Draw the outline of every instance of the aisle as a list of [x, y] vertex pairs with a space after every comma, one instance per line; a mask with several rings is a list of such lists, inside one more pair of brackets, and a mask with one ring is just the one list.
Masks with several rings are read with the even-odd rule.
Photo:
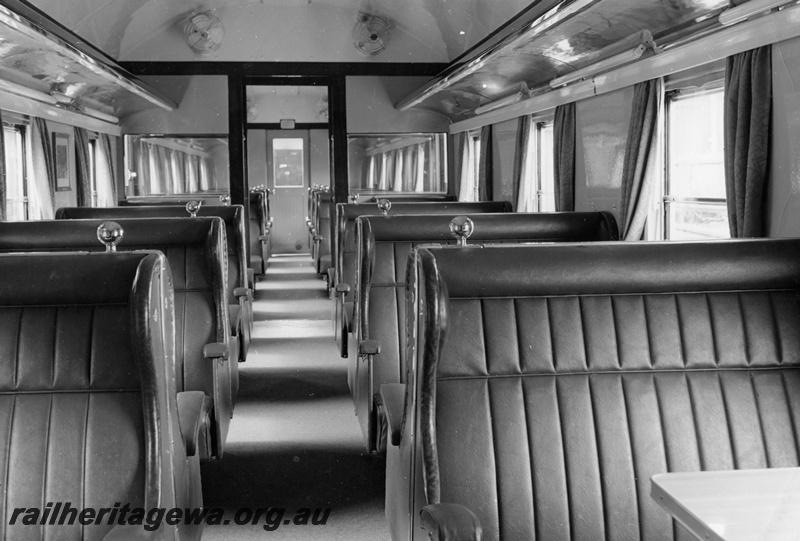
[[[381, 541], [389, 538], [384, 519], [384, 460], [363, 454], [360, 432], [346, 384], [346, 361], [338, 357], [332, 337], [330, 301], [326, 295], [324, 282], [316, 278], [308, 255], [271, 257], [267, 274], [257, 285], [253, 338], [247, 363], [240, 364], [240, 392], [229, 433], [227, 450], [222, 460], [205, 466], [203, 470], [204, 503], [206, 507], [223, 507], [229, 526], [206, 526], [204, 540], [252, 539]], [[234, 514], [240, 508], [271, 508], [253, 525], [234, 525]], [[325, 525], [297, 525], [292, 522], [302, 508], [308, 508], [322, 520], [325, 508], [331, 510]], [[244, 509], [238, 518], [246, 517]]]

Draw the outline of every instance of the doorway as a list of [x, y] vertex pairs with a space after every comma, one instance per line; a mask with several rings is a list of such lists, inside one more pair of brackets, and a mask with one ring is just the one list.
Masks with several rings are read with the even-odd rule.
[[261, 185], [271, 189], [270, 213], [273, 223], [270, 235], [273, 253], [309, 253], [311, 246], [305, 219], [308, 214], [308, 188], [315, 185], [330, 186], [330, 141], [327, 119], [327, 87], [318, 85], [299, 86], [295, 84], [263, 85], [246, 85], [247, 114], [247, 159], [248, 183], [251, 188]]

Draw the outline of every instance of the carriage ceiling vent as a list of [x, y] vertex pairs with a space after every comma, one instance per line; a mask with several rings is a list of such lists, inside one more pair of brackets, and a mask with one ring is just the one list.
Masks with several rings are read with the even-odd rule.
[[184, 35], [187, 43], [194, 52], [201, 55], [209, 54], [215, 51], [221, 46], [224, 35], [224, 28], [220, 20], [209, 11], [202, 12], [190, 15], [184, 26]]
[[389, 40], [390, 21], [384, 17], [363, 12], [359, 12], [353, 32], [353, 42], [356, 49], [361, 53], [367, 56], [372, 56], [381, 52], [387, 47]]

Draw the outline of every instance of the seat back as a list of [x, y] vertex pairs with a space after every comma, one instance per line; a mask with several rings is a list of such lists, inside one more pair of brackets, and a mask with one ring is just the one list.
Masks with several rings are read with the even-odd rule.
[[[4, 435], [3, 470], [7, 473], [0, 498], [7, 511], [0, 532], [2, 539], [45, 538], [100, 540], [114, 527], [105, 520], [83, 527], [79, 522], [41, 525], [24, 525], [21, 516], [11, 525], [11, 512], [16, 508], [44, 508], [44, 502], [69, 502], [72, 508], [108, 508], [115, 502], [141, 508], [203, 507], [199, 489], [199, 468], [187, 479], [186, 454], [178, 422], [174, 371], [173, 308], [169, 268], [164, 255], [154, 252], [108, 254], [20, 254], [0, 256], [0, 319], [2, 375], [0, 379], [0, 426]], [[165, 528], [164, 539], [199, 538], [199, 528]], [[187, 498], [186, 486], [196, 484], [192, 497]]]
[[[405, 361], [406, 327], [405, 304], [407, 259], [412, 249], [421, 244], [439, 243], [452, 244], [457, 242], [451, 233], [449, 225], [454, 215], [406, 215], [402, 216], [363, 216], [356, 219], [357, 257], [357, 271], [354, 324], [355, 344], [365, 340], [377, 340], [381, 350], [370, 359], [356, 355], [349, 355], [349, 376], [356, 408], [369, 451], [377, 450], [377, 434], [372, 433], [379, 427], [375, 414], [373, 397], [383, 383], [402, 382], [406, 374]], [[474, 227], [469, 243], [479, 245], [494, 243], [604, 241], [620, 239], [614, 216], [607, 212], [521, 213], [476, 214], [471, 217]]]
[[[336, 203], [335, 241], [337, 245], [336, 276], [337, 283], [343, 282], [355, 286], [355, 219], [360, 216], [377, 215], [382, 214], [376, 203], [355, 204], [349, 203]], [[512, 208], [509, 202], [479, 202], [473, 203], [451, 202], [400, 202], [394, 203], [388, 212], [389, 216], [413, 214], [442, 214], [449, 215], [500, 212], [511, 212]]]
[[323, 192], [318, 195], [315, 228], [318, 236], [321, 237], [315, 254], [315, 266], [318, 274], [322, 274], [332, 265], [331, 252], [331, 248], [333, 233], [333, 222], [331, 218], [333, 203], [333, 195], [328, 192]]
[[[248, 260], [246, 254], [244, 213], [242, 205], [203, 205], [198, 212], [198, 216], [209, 217], [219, 217], [224, 221], [227, 239], [227, 292], [229, 304], [239, 304], [234, 295], [234, 288], [239, 287], [247, 287], [247, 276]], [[189, 216], [184, 206], [152, 206], [96, 207], [69, 207], [59, 208], [56, 212], [55, 219], [109, 219], [117, 221], [124, 218], [164, 218], [169, 217], [176, 218]]]
[[[650, 477], [661, 472], [797, 466], [800, 393], [800, 239], [771, 239], [709, 243], [606, 243], [512, 247], [419, 249], [410, 283], [417, 296], [408, 310], [410, 318], [420, 306], [423, 313], [412, 324], [419, 341], [410, 346], [412, 384], [406, 400], [417, 434], [403, 433], [413, 447], [418, 503], [458, 503], [472, 510], [480, 519], [485, 539], [688, 539], [692, 538], [650, 499]], [[416, 525], [411, 528], [415, 538], [424, 538]], [[402, 495], [386, 505], [402, 504]]]
[[[208, 343], [228, 344], [231, 359], [235, 359], [238, 346], [231, 336], [225, 288], [226, 281], [225, 228], [219, 217], [189, 219], [183, 218], [117, 219], [124, 231], [124, 237], [117, 247], [118, 251], [157, 250], [163, 252], [169, 261], [174, 289], [175, 308], [177, 384], [178, 390], [199, 390], [214, 399], [216, 455], [220, 454], [226, 437], [233, 405], [232, 378], [238, 378], [238, 372], [231, 372], [231, 361], [224, 366], [203, 357], [203, 348]], [[12, 222], [0, 222], [0, 252], [54, 252], [79, 250], [102, 251], [105, 247], [97, 240], [96, 231], [103, 220], [88, 220]]]
[[453, 202], [457, 201], [457, 197], [453, 194], [439, 193], [394, 192], [374, 191], [355, 191], [359, 196], [358, 202], [363, 203], [370, 202], [374, 203], [383, 198], [389, 199], [394, 202]]
[[255, 272], [258, 276], [264, 274], [267, 261], [269, 254], [269, 249], [268, 240], [263, 242], [260, 238], [268, 234], [268, 220], [266, 200], [268, 195], [262, 190], [252, 190], [249, 195], [249, 203], [250, 207], [249, 218], [249, 241], [250, 247], [249, 254], [250, 258], [249, 260], [250, 268], [254, 269]]

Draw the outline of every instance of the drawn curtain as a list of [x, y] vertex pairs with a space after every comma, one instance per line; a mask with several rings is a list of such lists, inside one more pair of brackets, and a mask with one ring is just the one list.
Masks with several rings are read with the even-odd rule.
[[531, 119], [529, 115], [518, 118], [518, 123], [517, 134], [515, 144], [515, 149], [513, 169], [514, 197], [515, 208], [517, 212], [532, 212], [532, 196], [535, 188], [526, 165], [529, 160], [528, 151], [530, 136]]
[[658, 120], [662, 99], [662, 83], [659, 78], [635, 84], [631, 114], [624, 156], [621, 191], [621, 211], [620, 226], [623, 240], [642, 240], [646, 220], [650, 206], [651, 196], [654, 180], [653, 167], [657, 159]]
[[0, 221], [6, 221], [6, 210], [7, 202], [6, 187], [7, 177], [5, 155], [5, 135], [2, 122], [2, 113], [0, 110]]
[[493, 201], [493, 130], [491, 125], [481, 127], [480, 144], [479, 167], [478, 176], [478, 184], [479, 192], [478, 201]]
[[576, 104], [573, 102], [568, 104], [558, 106], [555, 111], [554, 128], [554, 180], [556, 211], [574, 211], [575, 163], [576, 131]]
[[52, 143], [50, 137], [50, 133], [45, 120], [37, 117], [33, 117], [29, 127], [31, 131], [31, 150], [28, 156], [28, 164], [30, 173], [29, 182], [29, 219], [34, 220], [54, 219], [55, 207], [55, 169]]
[[452, 181], [448, 186], [448, 191], [451, 195], [455, 195], [460, 201], [460, 192], [463, 174], [463, 170], [468, 166], [465, 160], [467, 144], [467, 133], [461, 132], [453, 135], [453, 156]]
[[91, 180], [91, 169], [92, 165], [90, 159], [89, 150], [90, 140], [88, 132], [84, 128], [74, 127], [75, 139], [76, 169], [77, 177], [77, 205], [83, 207], [91, 207], [93, 203]]
[[109, 207], [116, 206], [118, 201], [116, 183], [114, 152], [116, 137], [106, 134], [99, 134], [96, 146], [96, 176], [97, 206], [102, 207]]
[[765, 188], [768, 176], [772, 81], [771, 72], [771, 46], [765, 46], [728, 57], [726, 62], [724, 128], [725, 139], [724, 152], [727, 204], [731, 237], [759, 237], [764, 235], [764, 212], [763, 207]]

